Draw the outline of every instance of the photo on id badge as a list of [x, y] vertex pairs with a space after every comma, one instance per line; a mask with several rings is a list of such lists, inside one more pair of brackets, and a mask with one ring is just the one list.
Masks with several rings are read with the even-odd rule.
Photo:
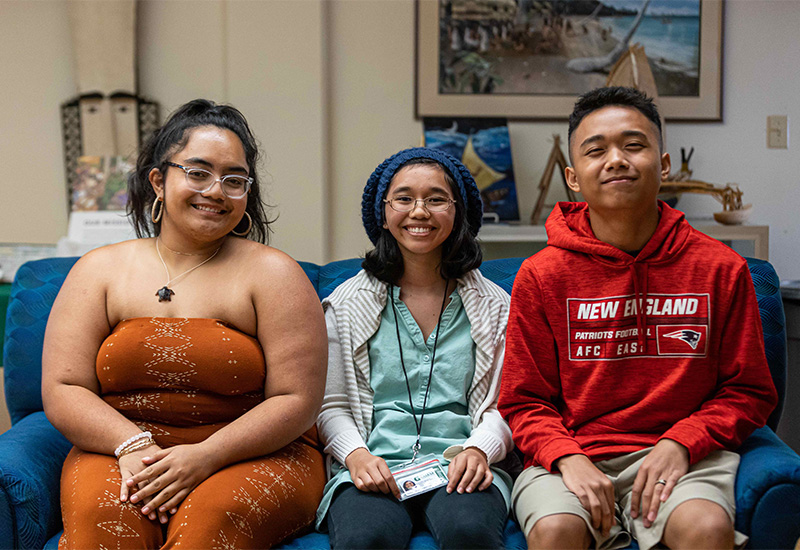
[[431, 455], [418, 459], [410, 464], [403, 464], [390, 470], [400, 491], [400, 501], [413, 497], [438, 488], [448, 483], [447, 476], [439, 460]]

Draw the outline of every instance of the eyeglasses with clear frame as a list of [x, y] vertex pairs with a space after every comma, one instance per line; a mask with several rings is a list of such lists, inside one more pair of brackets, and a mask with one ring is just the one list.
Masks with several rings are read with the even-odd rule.
[[406, 213], [410, 212], [416, 208], [417, 203], [422, 203], [422, 205], [428, 212], [435, 213], [447, 211], [456, 201], [452, 198], [440, 196], [433, 196], [422, 199], [416, 199], [409, 196], [402, 195], [383, 200], [384, 203], [388, 203], [391, 208], [397, 212]]
[[215, 174], [203, 168], [187, 167], [167, 160], [165, 164], [182, 169], [185, 173], [186, 182], [190, 189], [199, 193], [204, 193], [211, 189], [216, 182], [219, 181], [223, 192], [226, 196], [232, 199], [238, 199], [244, 197], [248, 192], [253, 182], [253, 178], [239, 175], [227, 175], [217, 178]]

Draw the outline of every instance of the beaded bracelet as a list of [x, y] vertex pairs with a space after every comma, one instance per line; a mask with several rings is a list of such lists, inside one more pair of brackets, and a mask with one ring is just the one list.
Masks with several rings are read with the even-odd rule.
[[121, 452], [127, 447], [138, 440], [148, 438], [152, 439], [152, 434], [148, 431], [144, 431], [146, 432], [141, 432], [131, 437], [116, 448], [114, 452], [115, 456], [119, 457]]
[[155, 445], [155, 441], [151, 438], [147, 438], [138, 440], [122, 450], [116, 458], [120, 458], [126, 455], [147, 447], [151, 445]]

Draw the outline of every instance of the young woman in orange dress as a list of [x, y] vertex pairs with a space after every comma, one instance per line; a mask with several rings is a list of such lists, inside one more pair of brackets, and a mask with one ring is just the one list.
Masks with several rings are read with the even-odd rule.
[[269, 228], [259, 193], [257, 144], [242, 114], [232, 107], [197, 99], [179, 108], [143, 149], [129, 181], [129, 213], [141, 238], [101, 248], [84, 255], [74, 266], [55, 301], [47, 327], [43, 357], [43, 397], [47, 418], [75, 445], [63, 467], [61, 493], [64, 532], [60, 548], [266, 548], [310, 526], [324, 486], [324, 469], [313, 426], [323, 395], [326, 364], [325, 323], [317, 295], [301, 268], [289, 256], [264, 244]]

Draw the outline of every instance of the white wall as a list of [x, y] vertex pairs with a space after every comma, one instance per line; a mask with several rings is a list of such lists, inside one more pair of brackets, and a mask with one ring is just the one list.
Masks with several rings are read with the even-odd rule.
[[[323, 0], [223, 1], [141, 1], [138, 6], [139, 93], [160, 103], [163, 116], [186, 101], [199, 97], [231, 103], [244, 112], [265, 153], [261, 168], [266, 201], [277, 206], [270, 213], [277, 218], [271, 243], [299, 258], [320, 262], [327, 258], [327, 203], [323, 200], [327, 187], [326, 155], [327, 107], [323, 57]], [[0, 242], [30, 242], [53, 243], [66, 233], [67, 215], [59, 105], [78, 93], [72, 76], [71, 41], [65, 0], [4, 0], [0, 2], [0, 71], [4, 81], [0, 91], [0, 160], [8, 171], [2, 188], [4, 200], [0, 204]]]
[[[387, 157], [403, 148], [420, 145], [422, 136], [422, 123], [414, 119], [414, 0], [341, 0], [332, 3], [331, 18], [330, 90], [331, 112], [331, 235], [331, 259], [343, 259], [363, 254], [370, 246], [361, 224], [360, 203], [364, 184], [375, 167]], [[552, 145], [551, 134], [560, 132], [566, 134], [566, 123], [531, 123], [511, 122], [509, 126], [522, 217], [528, 219], [536, 199], [536, 190]], [[566, 198], [554, 177], [551, 196], [552, 201]]]
[[[718, 184], [737, 183], [744, 192], [744, 201], [755, 204], [749, 223], [770, 225], [770, 258], [782, 279], [800, 279], [800, 153], [800, 70], [800, 43], [795, 36], [800, 25], [800, 0], [727, 0], [724, 21], [723, 86], [723, 123], [668, 124], [667, 147], [675, 163], [680, 164], [680, 146], [696, 148], [691, 164], [696, 178]], [[333, 131], [332, 184], [338, 199], [334, 203], [332, 255], [337, 260], [362, 253], [368, 242], [360, 225], [360, 192], [371, 171], [384, 157], [405, 146], [417, 144], [422, 126], [410, 118], [413, 111], [413, 0], [348, 0], [334, 3], [333, 17], [332, 98]], [[566, 142], [566, 123], [510, 122], [509, 127], [522, 219], [529, 217], [536, 199], [537, 187], [552, 146], [551, 135], [558, 132]], [[790, 146], [788, 150], [766, 149], [766, 116], [785, 113], [789, 118]], [[709, 217], [722, 206], [708, 196], [684, 195], [678, 204], [690, 217]], [[553, 177], [551, 201], [563, 195], [559, 178]]]
[[[360, 223], [360, 198], [364, 182], [377, 164], [400, 148], [420, 144], [421, 124], [413, 119], [414, 0], [357, 0], [169, 1], [141, 0], [138, 39], [141, 93], [161, 102], [164, 113], [199, 95], [235, 104], [247, 115], [267, 154], [263, 167], [269, 199], [279, 216], [273, 243], [299, 259], [320, 261], [361, 255], [369, 244]], [[800, 121], [797, 30], [800, 26], [800, 0], [728, 0], [725, 13], [723, 75], [724, 123], [671, 124], [668, 129], [668, 150], [678, 162], [680, 146], [695, 146], [692, 166], [697, 178], [720, 184], [733, 181], [742, 187], [745, 201], [755, 204], [750, 223], [770, 225], [770, 257], [782, 278], [800, 279], [800, 234], [795, 218], [799, 206], [800, 134], [792, 136]], [[74, 94], [67, 18], [62, 0], [4, 0], [0, 2], [0, 73], [5, 76], [0, 92], [0, 160], [7, 171], [0, 204], [0, 242], [54, 242], [67, 230], [58, 104]], [[566, 123], [511, 122], [510, 128], [522, 217], [529, 217], [554, 131], [565, 137]], [[766, 115], [788, 114], [791, 138], [789, 150], [766, 150]], [[721, 207], [711, 197], [683, 196], [680, 206], [692, 216], [709, 217]], [[19, 191], [10, 181], [26, 183], [24, 192]]]
[[67, 217], [59, 104], [75, 94], [67, 12], [65, 2], [38, 2], [0, 1], [0, 120], [0, 164], [3, 168], [0, 187], [0, 242], [54, 243], [65, 233]]
[[361, 255], [371, 246], [361, 223], [361, 197], [364, 185], [374, 168], [387, 157], [404, 148], [421, 145], [422, 124], [414, 119], [413, 65], [414, 15], [413, 0], [346, 0], [332, 3], [330, 56], [331, 146], [331, 259], [342, 259]]
[[323, 199], [327, 185], [325, 144], [327, 123], [326, 87], [324, 81], [322, 0], [279, 0], [195, 1], [168, 2], [149, 0], [139, 3], [140, 94], [160, 101], [165, 114], [187, 101], [199, 97], [231, 103], [244, 113], [265, 154], [260, 171], [265, 187], [265, 202], [275, 206], [270, 217], [278, 217], [270, 243], [300, 259], [321, 262], [327, 257], [327, 208]]
[[[669, 126], [668, 147], [674, 162], [680, 163], [680, 146], [695, 146], [695, 152], [691, 162], [695, 177], [720, 184], [737, 183], [744, 193], [743, 200], [754, 205], [749, 223], [770, 225], [770, 259], [782, 279], [800, 279], [800, 139], [800, 103], [797, 98], [800, 87], [800, 42], [797, 38], [797, 30], [800, 26], [800, 3], [796, 0], [727, 0], [725, 14], [723, 72], [723, 123], [705, 124], [674, 124]], [[774, 114], [788, 115], [790, 140], [788, 149], [766, 149], [766, 117]], [[722, 209], [712, 197], [694, 195], [681, 198], [681, 206], [690, 215], [705, 215]]]

